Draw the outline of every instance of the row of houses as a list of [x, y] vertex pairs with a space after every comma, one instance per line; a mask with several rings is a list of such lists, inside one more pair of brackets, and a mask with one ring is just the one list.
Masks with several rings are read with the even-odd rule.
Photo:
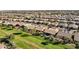
[[26, 14], [21, 17], [22, 16], [19, 17], [9, 18], [5, 16], [6, 17], [0, 17], [1, 21], [5, 20], [5, 23], [3, 24], [11, 24], [15, 26], [17, 24], [21, 25], [19, 26], [23, 25], [28, 27], [28, 29], [35, 29], [43, 32], [48, 33], [52, 35], [56, 35], [56, 37], [60, 38], [67, 37], [67, 38], [72, 40], [72, 36], [74, 35], [74, 40], [79, 41], [79, 33], [78, 35], [79, 31], [78, 33], [79, 27], [79, 16], [73, 15], [60, 15], [62, 14], [55, 15], [57, 14], [53, 15], [49, 14], [44, 14], [46, 13], [42, 14], [38, 13], [34, 14], [30, 13], [32, 14]]
[[5, 21], [4, 25], [5, 24], [8, 24], [6, 25], [11, 24], [15, 26], [18, 24], [21, 26], [23, 25], [27, 27], [29, 29], [35, 29], [39, 31], [47, 33], [54, 36], [55, 34], [56, 36], [55, 37], [62, 39], [64, 37], [68, 39], [72, 40], [72, 36], [74, 35], [74, 39], [75, 41], [79, 41], [79, 32], [76, 31], [78, 30], [73, 30], [67, 31], [67, 29], [63, 28], [55, 28], [57, 27], [47, 28], [49, 27], [44, 25], [40, 25], [29, 23], [17, 22], [13, 21], [15, 22], [11, 22]]

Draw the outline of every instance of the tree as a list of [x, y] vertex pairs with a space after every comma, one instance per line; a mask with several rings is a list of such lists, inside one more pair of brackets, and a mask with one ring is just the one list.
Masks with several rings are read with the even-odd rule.
[[44, 39], [47, 40], [51, 37], [48, 36], [44, 36]]
[[71, 43], [72, 41], [72, 40], [66, 37], [62, 37], [63, 43], [64, 44]]
[[27, 30], [29, 29], [25, 26], [24, 25], [20, 26], [21, 30], [25, 32], [29, 31]]
[[7, 27], [9, 29], [13, 29], [15, 27], [11, 24], [8, 24]]
[[25, 26], [23, 25], [19, 27], [23, 30], [21, 31], [25, 31], [25, 27], [24, 29]]
[[73, 34], [72, 37], [71, 36], [73, 43], [75, 43], [74, 36]]
[[11, 35], [9, 35], [5, 37], [11, 40], [14, 39], [14, 34], [9, 34]]
[[75, 42], [75, 46], [76, 44], [75, 48], [79, 49], [79, 42]]
[[54, 44], [59, 44], [61, 42], [56, 38], [55, 37], [51, 43]]
[[34, 27], [32, 30], [31, 28], [31, 33], [32, 35], [36, 33], [36, 29]]

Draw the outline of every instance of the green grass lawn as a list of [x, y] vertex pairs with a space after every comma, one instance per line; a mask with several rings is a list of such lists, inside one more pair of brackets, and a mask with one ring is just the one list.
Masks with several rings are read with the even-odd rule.
[[[4, 29], [0, 29], [0, 37], [3, 37], [10, 34], [19, 32], [22, 33], [14, 36], [16, 37], [12, 40], [15, 44], [17, 48], [24, 48], [25, 50], [25, 48], [29, 49], [30, 47], [30, 49], [35, 48], [33, 49], [38, 48], [39, 49], [40, 48], [44, 49], [45, 48], [49, 49], [53, 48], [54, 49], [58, 49], [69, 48], [73, 48], [73, 47], [66, 45], [59, 45], [61, 44], [57, 45], [50, 44], [46, 45], [43, 45], [40, 43], [45, 41], [43, 37], [37, 36], [32, 36], [31, 34], [24, 32], [20, 30], [15, 29], [11, 30]], [[24, 34], [26, 34], [26, 36], [21, 36]]]

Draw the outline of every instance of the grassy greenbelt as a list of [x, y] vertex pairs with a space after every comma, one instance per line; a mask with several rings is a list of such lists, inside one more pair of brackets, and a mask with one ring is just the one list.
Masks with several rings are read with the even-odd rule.
[[[14, 43], [15, 46], [15, 48], [18, 48], [18, 49], [45, 49], [46, 48], [46, 49], [52, 49], [53, 48], [53, 49], [68, 49], [68, 48], [74, 48], [74, 46], [69, 44], [53, 44], [53, 43], [52, 44], [47, 40], [44, 37], [38, 35], [37, 37], [36, 35], [33, 35], [27, 32], [25, 32], [22, 29], [16, 29], [16, 28], [6, 27], [6, 26], [3, 26], [2, 27], [0, 26], [0, 38], [3, 38], [7, 36], [11, 35], [12, 37], [11, 36], [9, 40], [13, 43]], [[14, 37], [12, 38], [12, 37]], [[12, 47], [11, 48], [12, 48]]]

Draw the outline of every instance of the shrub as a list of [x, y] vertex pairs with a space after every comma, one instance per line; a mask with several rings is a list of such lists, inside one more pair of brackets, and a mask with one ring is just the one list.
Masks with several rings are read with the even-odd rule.
[[53, 41], [50, 43], [55, 44], [61, 44], [61, 41], [57, 38], [53, 38]]
[[31, 35], [38, 36], [41, 34], [37, 32], [38, 33], [34, 33]]
[[7, 29], [4, 27], [0, 28], [3, 29]]
[[23, 34], [21, 32], [17, 32], [12, 34], [17, 35]]
[[75, 42], [76, 47], [75, 48], [79, 49], [79, 42]]
[[30, 36], [28, 34], [22, 34], [21, 37], [23, 37]]
[[48, 42], [41, 42], [41, 44], [46, 45], [48, 45]]
[[12, 30], [12, 28], [7, 28], [7, 30]]
[[48, 36], [45, 36], [44, 39], [47, 40], [51, 37]]

